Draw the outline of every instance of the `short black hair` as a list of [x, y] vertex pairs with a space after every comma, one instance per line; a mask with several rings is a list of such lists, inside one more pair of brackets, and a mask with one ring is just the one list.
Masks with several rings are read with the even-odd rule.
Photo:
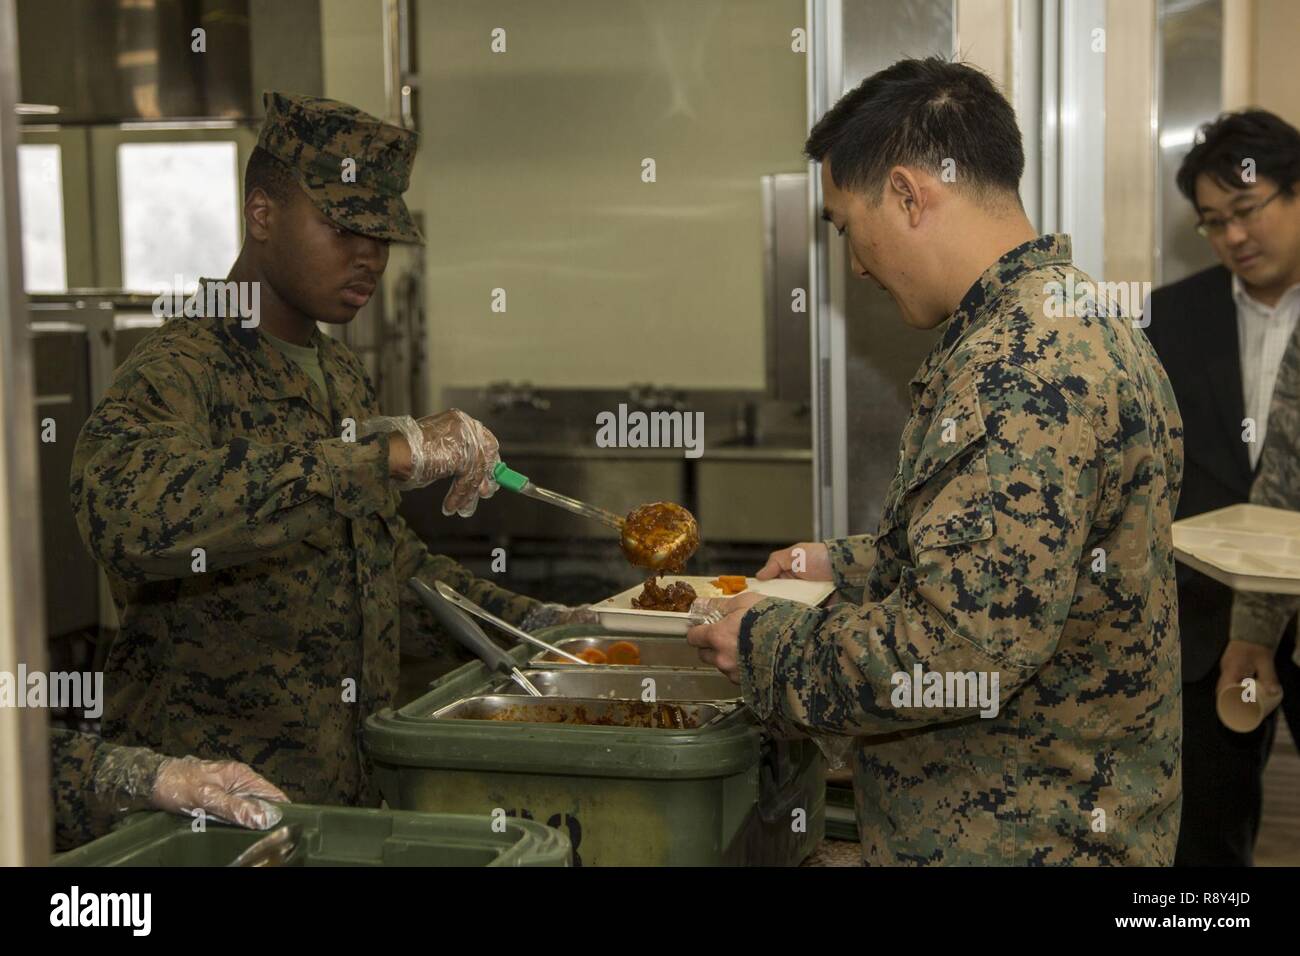
[[271, 198], [281, 202], [288, 201], [292, 195], [292, 191], [299, 187], [296, 180], [287, 166], [262, 147], [256, 145], [250, 155], [246, 166], [244, 182], [244, 198], [247, 199], [255, 188], [260, 188]]
[[803, 149], [814, 162], [830, 158], [832, 180], [839, 188], [861, 192], [876, 204], [887, 172], [894, 165], [915, 165], [939, 175], [944, 169], [944, 160], [953, 160], [957, 183], [982, 193], [990, 189], [1017, 194], [1025, 163], [1022, 141], [1013, 108], [985, 73], [967, 64], [933, 57], [903, 60], [871, 76], [839, 100], [814, 126]]
[[[1177, 189], [1199, 210], [1196, 200], [1196, 181], [1205, 173], [1225, 189], [1246, 189], [1253, 183], [1242, 179], [1246, 168], [1253, 168], [1254, 178], [1266, 177], [1276, 182], [1283, 194], [1292, 195], [1300, 174], [1300, 132], [1275, 114], [1258, 108], [1235, 112], [1227, 112], [1198, 128], [1195, 145], [1184, 158], [1176, 176]], [[1243, 165], [1246, 160], [1254, 161]]]

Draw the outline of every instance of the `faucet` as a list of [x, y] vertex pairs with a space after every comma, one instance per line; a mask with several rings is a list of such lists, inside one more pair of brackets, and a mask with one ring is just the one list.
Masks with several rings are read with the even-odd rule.
[[638, 384], [634, 383], [629, 388], [631, 403], [647, 411], [664, 411], [683, 412], [687, 410], [684, 391], [675, 391], [668, 387], [660, 387], [650, 383]]
[[495, 414], [521, 407], [537, 411], [548, 411], [552, 405], [550, 401], [538, 395], [536, 390], [530, 382], [522, 382], [517, 386], [507, 381], [488, 384], [486, 394], [490, 411]]

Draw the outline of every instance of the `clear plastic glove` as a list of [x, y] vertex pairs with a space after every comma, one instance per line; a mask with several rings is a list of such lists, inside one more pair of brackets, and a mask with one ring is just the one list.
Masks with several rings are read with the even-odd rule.
[[591, 611], [589, 604], [572, 607], [556, 603], [549, 603], [533, 607], [519, 625], [520, 629], [530, 633], [547, 628], [565, 625], [596, 624], [599, 620], [595, 612]]
[[254, 829], [268, 829], [279, 823], [283, 812], [264, 800], [290, 802], [285, 794], [244, 764], [232, 761], [205, 761], [192, 757], [178, 758], [164, 757], [145, 748], [109, 747], [96, 765], [88, 796], [93, 808], [117, 817], [136, 810], [155, 809], [187, 815], [197, 808], [219, 820]]
[[499, 489], [491, 474], [500, 460], [498, 439], [483, 424], [458, 409], [450, 409], [442, 413], [417, 420], [409, 416], [378, 416], [360, 424], [361, 435], [386, 432], [399, 432], [410, 449], [411, 461], [409, 474], [394, 475], [403, 479], [397, 486], [401, 490], [420, 488], [445, 477], [455, 477], [442, 505], [442, 514], [469, 517], [475, 512], [479, 498], [490, 498]]
[[149, 803], [155, 808], [188, 816], [195, 808], [220, 821], [252, 829], [265, 830], [277, 825], [282, 817], [281, 809], [265, 801], [290, 802], [285, 794], [246, 765], [232, 761], [206, 761], [191, 757], [166, 759], [159, 768]]
[[702, 598], [698, 596], [692, 603], [688, 611], [693, 619], [692, 624], [713, 624], [719, 622], [726, 614], [725, 604], [714, 604], [715, 600], [721, 602], [727, 599]]

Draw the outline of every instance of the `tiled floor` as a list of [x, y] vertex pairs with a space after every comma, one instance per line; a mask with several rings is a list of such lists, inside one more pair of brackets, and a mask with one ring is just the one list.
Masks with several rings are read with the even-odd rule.
[[857, 841], [849, 841], [825, 839], [802, 865], [808, 867], [845, 867], [862, 866], [862, 861], [860, 845]]

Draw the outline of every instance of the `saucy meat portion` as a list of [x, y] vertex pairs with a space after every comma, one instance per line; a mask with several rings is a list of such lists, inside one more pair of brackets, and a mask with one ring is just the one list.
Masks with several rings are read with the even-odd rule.
[[657, 574], [679, 572], [698, 548], [700, 541], [698, 525], [693, 515], [682, 506], [669, 502], [655, 502], [636, 507], [627, 515], [622, 528], [621, 546], [629, 562], [635, 566], [650, 569]]
[[683, 612], [689, 611], [691, 605], [697, 596], [691, 585], [681, 581], [670, 584], [665, 588], [658, 584], [657, 576], [653, 576], [647, 580], [641, 594], [632, 599], [632, 606], [637, 609], [662, 611]]

